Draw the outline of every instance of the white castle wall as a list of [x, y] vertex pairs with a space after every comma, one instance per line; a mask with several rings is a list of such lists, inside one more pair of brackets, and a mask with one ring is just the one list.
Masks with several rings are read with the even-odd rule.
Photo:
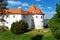
[[[19, 15], [15, 14], [16, 15], [12, 14], [13, 15], [10, 14], [7, 18], [5, 15], [4, 19], [5, 19], [7, 23], [5, 23], [5, 27], [6, 26], [10, 29], [11, 28], [11, 24], [14, 22], [21, 20], [23, 20], [27, 22], [29, 26], [29, 28], [42, 29], [44, 26], [44, 15], [23, 15], [17, 14]], [[33, 22], [32, 20], [33, 18]], [[0, 24], [1, 24], [1, 23], [0, 22]]]
[[7, 23], [4, 24], [10, 29], [11, 28], [11, 24], [14, 22], [21, 20], [21, 15], [10, 15], [7, 17], [5, 16], [4, 20], [5, 19]]
[[43, 29], [44, 25], [44, 19], [43, 21], [44, 16], [42, 15], [34, 15], [34, 17], [35, 29]]
[[22, 15], [22, 20], [23, 20], [27, 22], [29, 27], [27, 28], [31, 28], [31, 15]]

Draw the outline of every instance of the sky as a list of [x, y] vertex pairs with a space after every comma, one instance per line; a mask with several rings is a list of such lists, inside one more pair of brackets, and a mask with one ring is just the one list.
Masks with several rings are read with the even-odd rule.
[[60, 0], [7, 0], [8, 4], [8, 6], [6, 6], [10, 9], [15, 8], [23, 8], [21, 9], [26, 10], [33, 4], [37, 7], [41, 9], [41, 11], [45, 14], [45, 18], [49, 19], [53, 17], [53, 16], [56, 12], [56, 3], [59, 3], [60, 1]]

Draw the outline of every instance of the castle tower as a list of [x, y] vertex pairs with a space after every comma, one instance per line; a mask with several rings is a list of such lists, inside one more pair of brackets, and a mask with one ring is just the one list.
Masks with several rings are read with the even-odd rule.
[[31, 14], [32, 15], [31, 18], [31, 27], [34, 27], [36, 29], [43, 29], [44, 27], [44, 15], [42, 11], [38, 8], [35, 7], [33, 3], [28, 10]]

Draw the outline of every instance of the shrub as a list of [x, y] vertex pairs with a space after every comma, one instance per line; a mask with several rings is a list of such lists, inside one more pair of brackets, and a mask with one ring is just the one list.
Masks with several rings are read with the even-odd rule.
[[36, 35], [36, 36], [31, 38], [31, 40], [42, 40], [43, 36], [44, 35]]
[[55, 37], [58, 39], [56, 40], [60, 40], [60, 30], [56, 30], [55, 33]]
[[8, 30], [8, 27], [6, 26], [0, 26], [0, 31], [4, 31]]
[[22, 33], [26, 31], [28, 27], [28, 25], [25, 21], [21, 20], [19, 22], [15, 22], [11, 25], [11, 29], [10, 29], [12, 33], [17, 34], [18, 34]]

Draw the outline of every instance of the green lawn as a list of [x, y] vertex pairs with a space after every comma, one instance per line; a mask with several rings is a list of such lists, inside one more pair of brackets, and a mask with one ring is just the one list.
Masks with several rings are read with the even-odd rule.
[[[37, 35], [41, 35], [42, 34], [43, 35], [43, 39], [41, 40], [56, 40], [52, 34], [50, 30], [51, 29], [44, 29], [44, 32], [39, 32], [39, 30], [35, 30], [21, 34], [18, 35], [14, 34], [13, 34], [9, 31], [1, 32], [0, 30], [0, 40], [31, 40], [31, 38]], [[46, 33], [46, 31], [47, 31], [47, 32]]]

